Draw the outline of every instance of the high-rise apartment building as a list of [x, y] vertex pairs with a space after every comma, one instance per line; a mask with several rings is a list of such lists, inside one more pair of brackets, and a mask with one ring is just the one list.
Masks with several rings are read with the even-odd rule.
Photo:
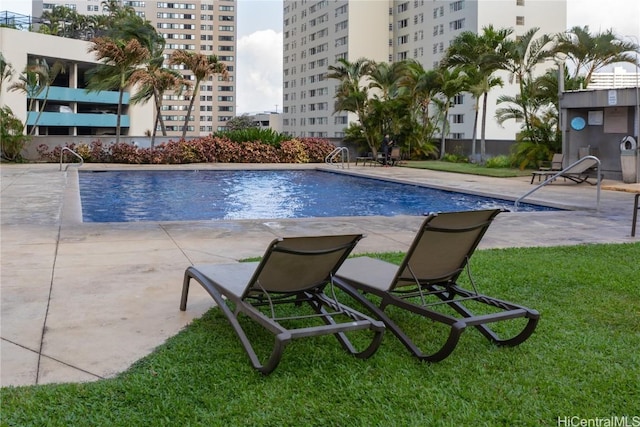
[[[339, 82], [327, 78], [327, 68], [341, 58], [354, 61], [362, 57], [379, 62], [394, 62], [410, 59], [418, 60], [426, 69], [436, 68], [453, 39], [465, 31], [481, 33], [484, 26], [514, 29], [513, 37], [519, 37], [533, 27], [539, 27], [538, 36], [566, 31], [566, 0], [314, 0], [284, 0], [283, 89], [283, 131], [296, 136], [341, 138], [350, 121], [355, 121], [355, 117], [345, 112], [334, 112], [334, 96]], [[501, 126], [494, 119], [497, 96], [504, 94], [514, 95], [518, 93], [518, 84], [505, 73], [499, 73], [506, 86], [490, 91], [487, 112], [487, 139], [514, 140], [521, 123], [508, 122]], [[455, 100], [450, 112], [449, 138], [471, 139], [474, 119], [474, 99], [470, 94], [462, 93]], [[539, 73], [555, 66], [552, 61], [539, 67]]]
[[[184, 50], [209, 55], [215, 54], [227, 67], [229, 74], [227, 81], [216, 75], [201, 83], [188, 126], [187, 136], [207, 135], [225, 128], [226, 121], [235, 116], [236, 90], [235, 71], [237, 46], [237, 9], [236, 0], [179, 0], [170, 2], [141, 0], [119, 0], [120, 5], [132, 7], [139, 16], [149, 21], [166, 40], [165, 51], [166, 59], [175, 50]], [[189, 101], [185, 95], [166, 93], [163, 100], [162, 113], [168, 136], [181, 136]], [[103, 14], [102, 5], [103, 0], [32, 0], [32, 14], [40, 17], [43, 11], [51, 10], [56, 6], [68, 7], [83, 15], [94, 15]], [[187, 80], [195, 82], [192, 73], [183, 67], [164, 65], [179, 70]]]

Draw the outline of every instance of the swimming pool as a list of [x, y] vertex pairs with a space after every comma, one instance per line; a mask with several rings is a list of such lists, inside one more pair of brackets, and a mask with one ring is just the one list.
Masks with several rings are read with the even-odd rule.
[[[447, 212], [495, 207], [512, 208], [513, 202], [367, 178], [314, 170], [243, 171], [115, 171], [79, 173], [80, 192], [84, 222], [184, 221], [191, 220], [301, 218], [314, 217], [418, 215], [436, 211]], [[519, 206], [519, 211], [556, 210], [546, 207], [524, 204]]]

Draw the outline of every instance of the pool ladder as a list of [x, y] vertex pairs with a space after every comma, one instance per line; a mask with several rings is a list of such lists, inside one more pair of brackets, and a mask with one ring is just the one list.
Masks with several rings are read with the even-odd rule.
[[[83, 158], [77, 153], [68, 147], [63, 147], [60, 154], [60, 169], [58, 170], [62, 171], [62, 167], [64, 152], [67, 151], [71, 153], [73, 155], [80, 160], [80, 163], [76, 166], [78, 166], [78, 168], [82, 166], [84, 162]], [[65, 167], [65, 171], [67, 171], [70, 166], [74, 165], [76, 164], [70, 163]]]
[[333, 151], [326, 156], [325, 161], [326, 165], [333, 165], [344, 169], [345, 160], [347, 165], [347, 168], [349, 168], [349, 152], [347, 147], [336, 147]]

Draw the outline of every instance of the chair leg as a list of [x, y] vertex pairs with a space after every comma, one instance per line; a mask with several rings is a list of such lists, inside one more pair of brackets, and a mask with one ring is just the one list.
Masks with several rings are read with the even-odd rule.
[[[290, 333], [286, 331], [274, 334], [274, 345], [270, 355], [267, 359], [266, 363], [261, 363], [255, 351], [238, 320], [236, 314], [229, 307], [227, 301], [217, 289], [212, 285], [196, 270], [189, 267], [185, 272], [181, 302], [181, 310], [186, 309], [186, 305], [189, 283], [192, 278], [202, 285], [212, 297], [219, 308], [227, 318], [239, 339], [248, 356], [253, 367], [264, 375], [271, 373], [278, 365], [282, 357], [284, 349], [291, 339]], [[250, 317], [260, 317], [260, 313], [249, 313], [242, 311]]]
[[[370, 318], [365, 319], [370, 321], [372, 325], [368, 328], [375, 334], [367, 347], [363, 350], [359, 350], [355, 348], [344, 332], [337, 332], [334, 335], [339, 342], [343, 349], [358, 358], [362, 359], [366, 359], [372, 356], [379, 348], [385, 328], [383, 323]], [[311, 298], [308, 302], [318, 314], [323, 314], [322, 319], [327, 325], [336, 325], [337, 323], [328, 313], [323, 302], [317, 298]], [[354, 315], [349, 311], [347, 315], [353, 318], [362, 318], [362, 314]]]
[[456, 347], [460, 337], [466, 326], [464, 322], [451, 319], [451, 322], [440, 322], [447, 324], [450, 328], [449, 334], [444, 344], [436, 351], [426, 355], [393, 320], [384, 312], [384, 308], [388, 305], [399, 305], [392, 302], [387, 297], [383, 297], [381, 305], [377, 306], [351, 286], [341, 281], [335, 281], [339, 288], [359, 302], [385, 324], [386, 328], [390, 330], [407, 349], [417, 358], [422, 361], [431, 362], [438, 362], [444, 359], [450, 355]]
[[187, 270], [184, 275], [182, 293], [181, 292], [180, 310], [185, 312], [186, 308], [189, 288], [190, 282], [191, 277]]
[[[535, 310], [513, 305], [509, 303], [485, 296], [477, 301], [506, 310], [500, 314], [505, 315], [501, 320], [513, 319], [523, 317], [528, 319], [527, 323], [523, 329], [513, 337], [505, 339], [498, 336], [486, 323], [493, 321], [489, 318], [475, 325], [472, 319], [476, 315], [461, 303], [455, 300], [445, 301], [448, 305], [465, 318], [469, 319], [468, 322], [475, 327], [490, 341], [501, 346], [515, 346], [525, 341], [534, 332], [540, 317], [539, 313]], [[455, 293], [464, 297], [470, 297], [473, 295], [459, 287], [453, 290]]]

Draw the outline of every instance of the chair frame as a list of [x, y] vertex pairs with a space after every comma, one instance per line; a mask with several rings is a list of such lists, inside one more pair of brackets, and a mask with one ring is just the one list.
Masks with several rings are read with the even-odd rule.
[[[457, 284], [458, 277], [464, 271], [470, 272], [469, 260], [494, 218], [502, 210], [487, 210], [485, 211], [460, 212], [445, 214], [430, 214], [423, 223], [405, 257], [399, 267], [381, 260], [364, 257], [347, 260], [335, 278], [336, 285], [362, 304], [384, 322], [386, 326], [414, 356], [423, 361], [438, 362], [448, 357], [455, 348], [463, 331], [468, 326], [473, 326], [490, 341], [500, 346], [515, 346], [525, 341], [534, 332], [540, 316], [537, 311], [520, 305], [479, 293], [477, 289], [467, 290]], [[428, 238], [430, 232], [453, 234], [470, 232], [476, 234], [475, 239], [454, 271], [435, 278], [418, 278], [413, 272], [411, 266], [421, 262], [429, 264], [429, 259], [416, 260], [412, 257], [422, 239]], [[389, 306], [395, 306], [446, 325], [450, 328], [446, 341], [436, 352], [425, 354], [402, 329], [384, 311]], [[395, 271], [395, 276], [386, 289], [361, 282], [349, 267], [359, 263], [371, 272], [380, 267]], [[527, 318], [527, 323], [520, 332], [508, 338], [502, 338], [486, 324], [517, 318]], [[451, 227], [435, 224], [439, 216], [475, 214], [485, 215], [480, 221], [472, 221], [466, 225]], [[464, 304], [469, 301], [475, 301], [499, 309], [495, 313], [476, 315]], [[450, 315], [433, 309], [439, 304], [445, 304], [452, 308], [459, 316]], [[367, 294], [377, 295], [381, 300], [378, 306], [366, 297]], [[434, 296], [438, 302], [429, 304], [425, 302], [428, 296]], [[418, 297], [422, 301], [418, 304], [408, 299]], [[412, 277], [401, 277], [404, 271], [409, 271]]]
[[[180, 306], [180, 310], [185, 311], [191, 278], [200, 283], [213, 299], [228, 319], [255, 369], [266, 375], [270, 373], [278, 366], [286, 346], [292, 339], [314, 336], [333, 334], [346, 351], [361, 359], [371, 357], [378, 349], [385, 329], [384, 324], [339, 302], [333, 291], [333, 275], [363, 235], [343, 235], [339, 236], [328, 236], [280, 238], [272, 241], [260, 262], [210, 265], [188, 267], [185, 271]], [[278, 261], [277, 268], [269, 267], [271, 260], [279, 255], [290, 256], [301, 265], [307, 262], [310, 266], [301, 267], [311, 269], [316, 259], [323, 256], [334, 257], [328, 261], [331, 267], [309, 283], [297, 283], [297, 277], [283, 281], [282, 271], [276, 272], [282, 265], [292, 265]], [[238, 319], [240, 313], [245, 315], [274, 335], [274, 346], [265, 363], [261, 361]], [[316, 315], [277, 317], [275, 307], [284, 304], [300, 305], [304, 303], [310, 305]], [[373, 332], [373, 337], [369, 345], [363, 350], [357, 350], [346, 336], [345, 331], [369, 330]], [[318, 317], [325, 325], [290, 328], [283, 326], [282, 321], [300, 319], [306, 317]], [[330, 239], [329, 244], [316, 248], [309, 244], [315, 240]], [[251, 279], [244, 286], [237, 281], [250, 275]], [[342, 315], [349, 321], [339, 322], [334, 317]], [[273, 286], [274, 279], [282, 281], [282, 286]], [[263, 305], [269, 308], [267, 314], [260, 310]], [[331, 295], [324, 293], [329, 284]], [[225, 277], [234, 283], [222, 283]], [[268, 283], [267, 288], [261, 282]]]

